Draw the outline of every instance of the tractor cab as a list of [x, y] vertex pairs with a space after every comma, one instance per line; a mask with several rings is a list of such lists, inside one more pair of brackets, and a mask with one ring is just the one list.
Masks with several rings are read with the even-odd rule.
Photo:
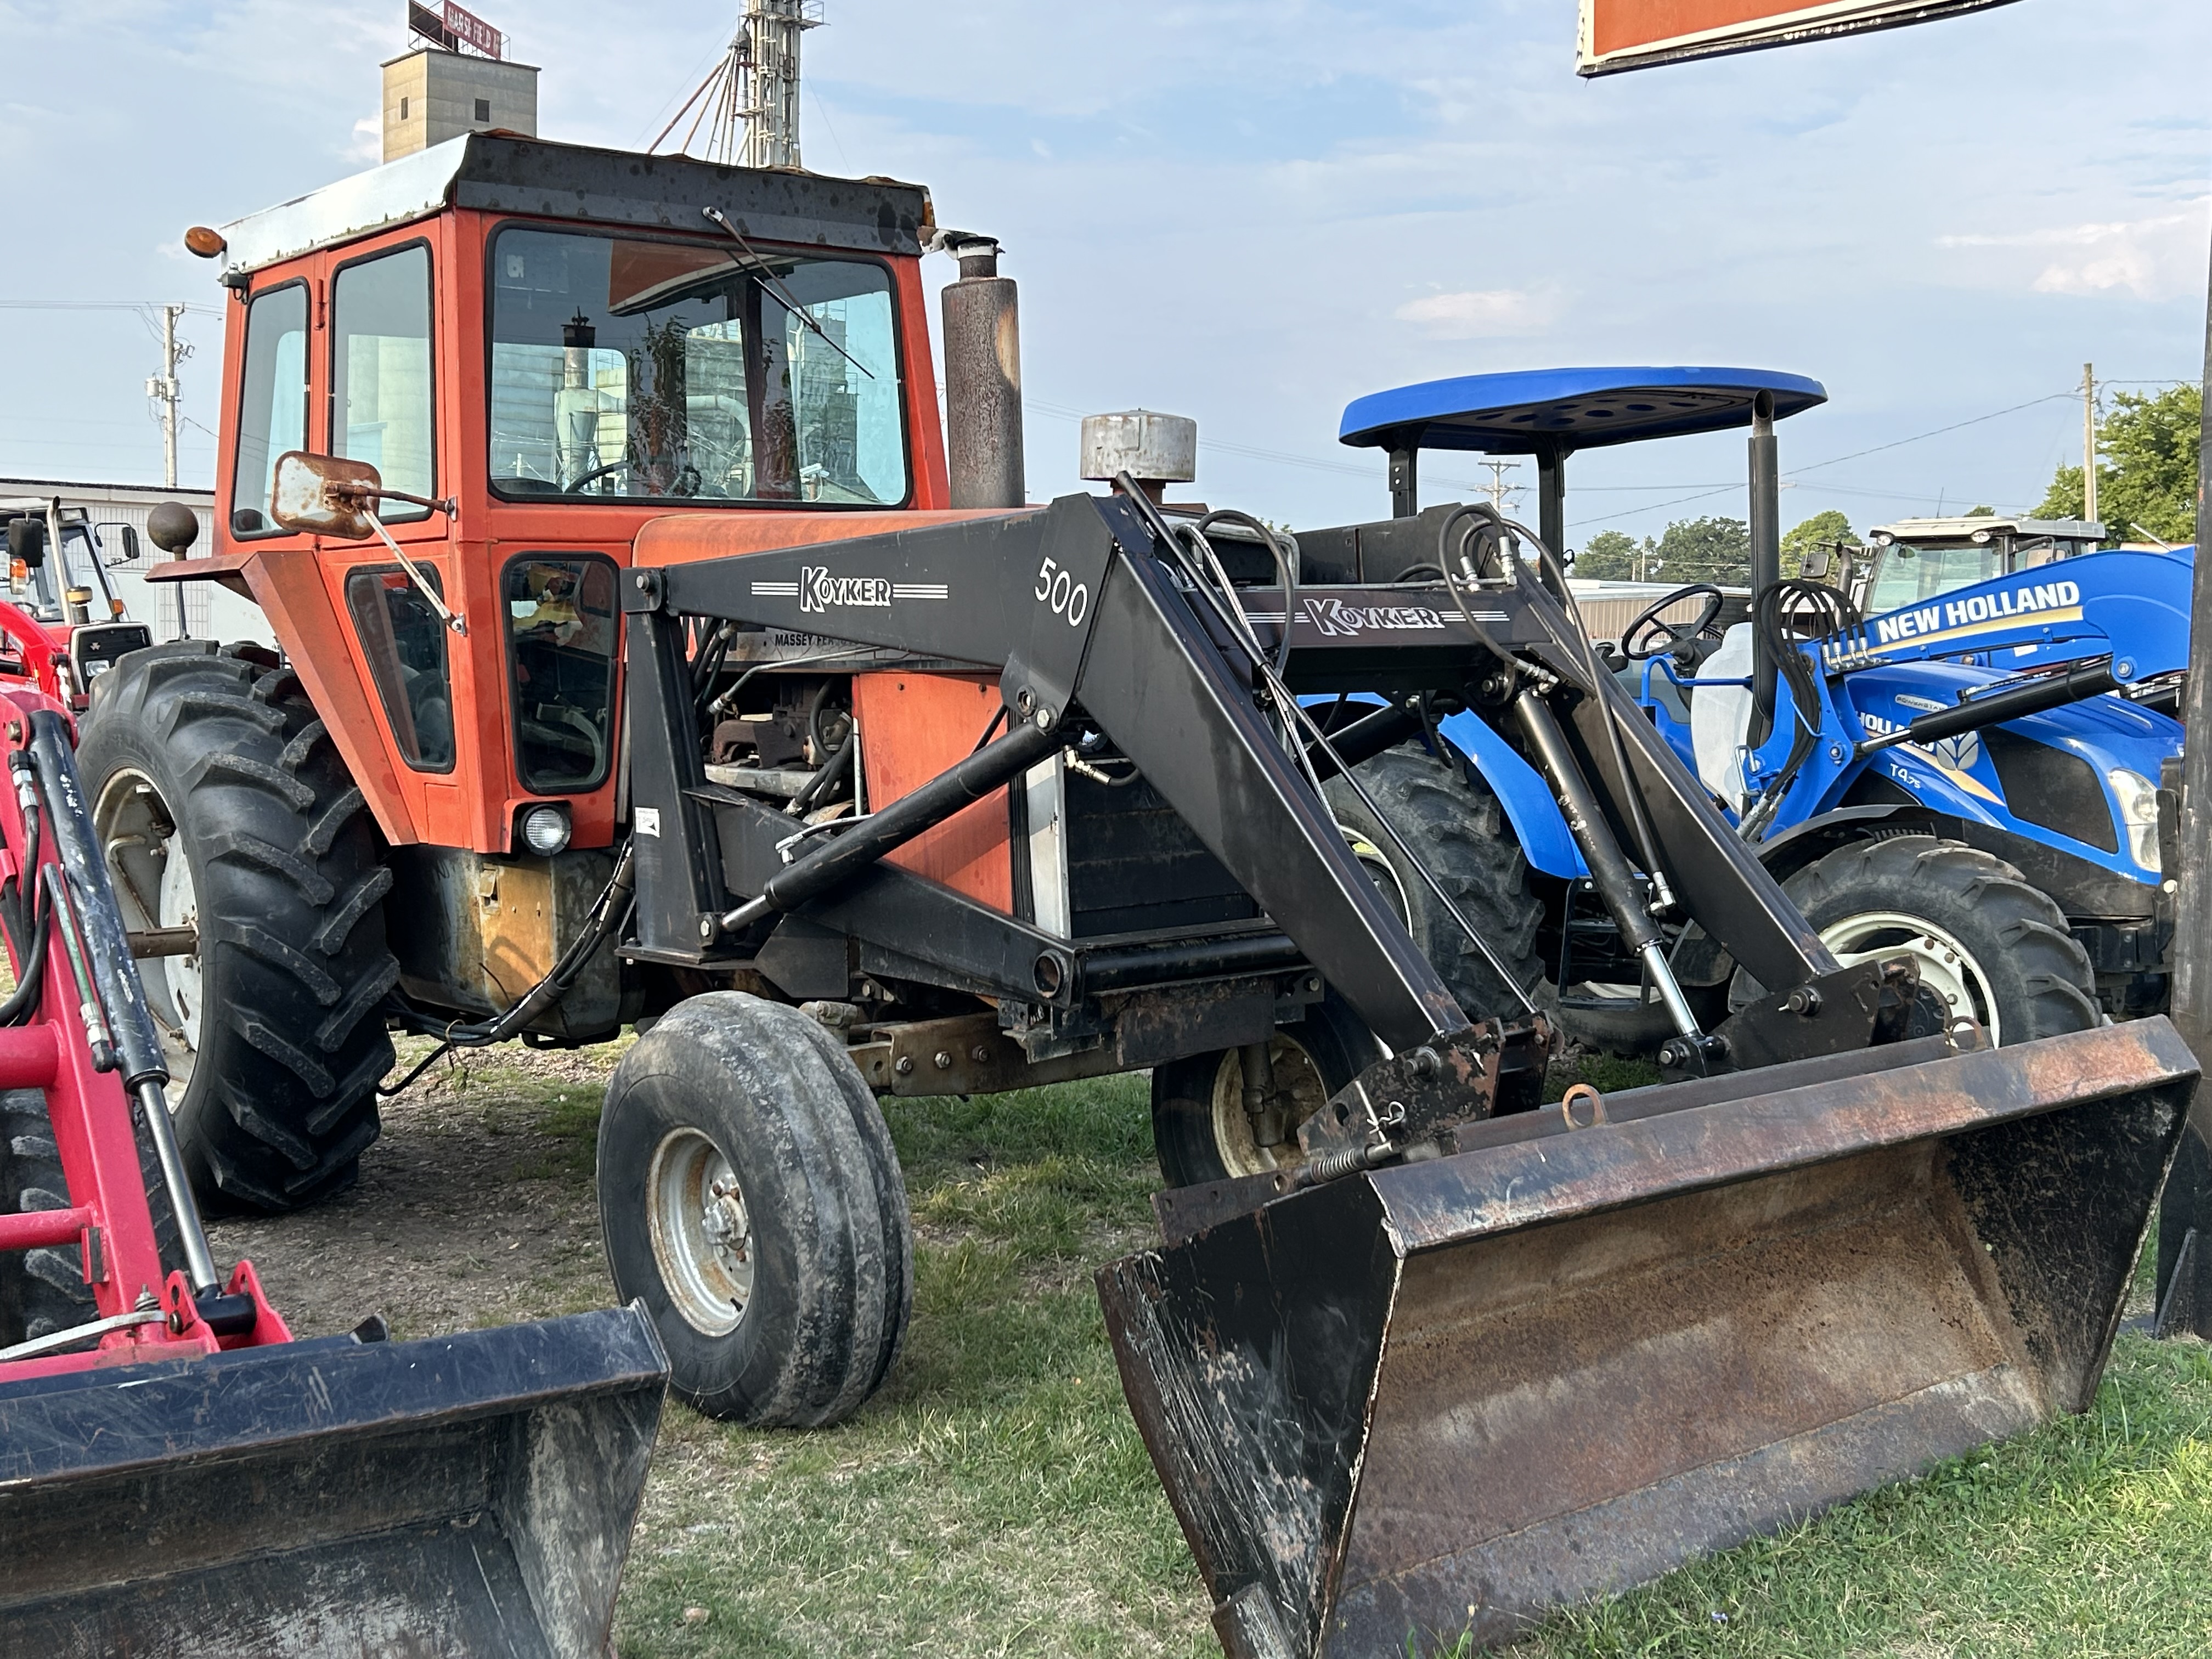
[[[135, 527], [123, 523], [94, 524], [84, 508], [66, 507], [56, 497], [0, 498], [0, 522], [8, 540], [8, 580], [4, 597], [38, 625], [66, 665], [65, 677], [72, 699], [81, 704], [92, 680], [123, 653], [152, 642], [149, 628], [126, 620], [126, 609], [108, 579], [107, 566], [136, 558], [139, 545]], [[0, 674], [32, 677], [36, 671], [22, 659], [20, 646], [11, 639], [0, 646]]]
[[2103, 524], [2080, 520], [2045, 520], [1979, 515], [1971, 517], [1908, 519], [1870, 530], [1865, 549], [1838, 548], [1845, 561], [1841, 572], [1845, 590], [1861, 617], [1877, 616], [1935, 599], [1965, 587], [2095, 551], [2106, 534]]
[[[222, 266], [229, 303], [212, 556], [157, 566], [152, 580], [216, 580], [266, 610], [388, 841], [497, 854], [522, 848], [517, 825], [532, 814], [536, 850], [609, 846], [616, 821], [620, 573], [646, 523], [679, 512], [722, 520], [720, 551], [811, 540], [948, 503], [920, 263], [933, 228], [927, 193], [915, 185], [730, 167], [472, 133], [191, 239]], [[270, 500], [282, 459], [297, 451], [374, 468], [380, 527], [357, 539], [284, 527]]]

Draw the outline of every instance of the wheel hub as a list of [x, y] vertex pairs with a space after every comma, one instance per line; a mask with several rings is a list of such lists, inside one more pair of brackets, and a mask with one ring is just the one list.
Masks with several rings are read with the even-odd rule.
[[1923, 917], [1905, 913], [1870, 912], [1846, 917], [1820, 930], [1822, 941], [1844, 968], [1903, 955], [1912, 958], [1919, 969], [1923, 986], [1942, 997], [1951, 1016], [1973, 1018], [1984, 1027], [1992, 1045], [2002, 1042], [2001, 1018], [1987, 971], [1954, 935]]
[[1255, 1113], [1247, 1109], [1242, 1052], [1226, 1050], [1217, 1070], [1211, 1106], [1214, 1141], [1228, 1173], [1233, 1176], [1269, 1172], [1302, 1164], [1306, 1155], [1297, 1139], [1297, 1129], [1326, 1102], [1327, 1091], [1318, 1066], [1301, 1042], [1285, 1030], [1277, 1030], [1270, 1042], [1269, 1058], [1274, 1088]]
[[653, 1153], [646, 1184], [649, 1236], [657, 1268], [672, 1303], [687, 1322], [708, 1336], [726, 1335], [741, 1323], [752, 1297], [755, 1275], [749, 1217], [739, 1182], [725, 1155], [706, 1135], [693, 1128], [681, 1128], [666, 1134]]
[[[94, 810], [94, 828], [106, 854], [128, 930], [191, 928], [197, 937], [199, 918], [196, 886], [189, 857], [179, 844], [173, 815], [150, 778], [138, 770], [125, 768], [111, 775]], [[190, 954], [161, 957], [158, 973], [141, 974], [148, 1006], [159, 1030], [164, 1061], [170, 1074], [166, 1097], [173, 1114], [182, 1105], [200, 1046], [203, 1002], [201, 958], [197, 950]]]

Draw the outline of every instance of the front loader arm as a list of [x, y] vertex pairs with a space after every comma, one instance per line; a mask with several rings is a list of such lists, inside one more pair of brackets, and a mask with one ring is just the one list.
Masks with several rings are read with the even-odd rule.
[[1466, 1026], [1466, 1017], [1379, 895], [1321, 799], [1298, 773], [1255, 706], [1249, 686], [1203, 629], [1158, 559], [1141, 521], [1119, 500], [1073, 495], [1030, 514], [903, 532], [825, 546], [634, 571], [623, 591], [629, 619], [633, 803], [666, 838], [683, 831], [684, 845], [649, 848], [641, 823], [640, 902], [670, 945], [685, 936], [710, 944], [713, 878], [689, 684], [676, 643], [676, 617], [715, 617], [815, 634], [998, 671], [1011, 726], [1060, 731], [1073, 703], [1134, 763], [1206, 846], [1387, 1043], [1404, 1048]]

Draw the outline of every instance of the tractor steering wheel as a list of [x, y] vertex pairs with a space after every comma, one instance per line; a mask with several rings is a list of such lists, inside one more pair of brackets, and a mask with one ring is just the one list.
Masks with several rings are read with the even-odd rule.
[[629, 468], [634, 463], [626, 456], [602, 465], [581, 476], [562, 487], [562, 493], [568, 494], [580, 493], [589, 484], [616, 471]]
[[[1652, 602], [1632, 621], [1620, 636], [1624, 654], [1630, 661], [1644, 661], [1662, 654], [1710, 629], [1725, 604], [1726, 597], [1719, 588], [1709, 583], [1696, 583], [1681, 587]], [[1695, 620], [1686, 625], [1663, 620], [1660, 613], [1680, 603], [1703, 595], [1705, 603]], [[1647, 635], [1657, 635], [1646, 648], [1639, 648]]]

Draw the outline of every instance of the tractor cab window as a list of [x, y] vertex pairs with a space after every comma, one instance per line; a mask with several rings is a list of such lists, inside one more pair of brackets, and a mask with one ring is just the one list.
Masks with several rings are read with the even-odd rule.
[[607, 775], [613, 743], [615, 663], [619, 642], [615, 565], [602, 556], [527, 556], [507, 565], [504, 580], [510, 670], [516, 726], [516, 772], [524, 788], [538, 793], [573, 793], [596, 788]]
[[1989, 543], [1922, 546], [1896, 541], [1876, 550], [1868, 598], [1863, 610], [1870, 617], [1932, 599], [1962, 587], [1989, 580], [2006, 573], [2005, 552], [2002, 543], [1994, 539]]
[[88, 525], [66, 522], [62, 526], [61, 556], [58, 561], [50, 550], [43, 562], [10, 570], [9, 596], [40, 622], [60, 623], [69, 619], [68, 595], [72, 590], [82, 593], [86, 615], [94, 622], [105, 623], [120, 617], [124, 609], [115, 599]]
[[[386, 488], [423, 496], [435, 495], [430, 327], [430, 260], [428, 248], [416, 243], [349, 264], [337, 273], [332, 289], [331, 441], [333, 453], [375, 465]], [[424, 517], [430, 509], [398, 502], [380, 504], [379, 514], [390, 522]]]
[[240, 394], [238, 436], [229, 523], [233, 535], [243, 537], [283, 533], [267, 514], [276, 462], [285, 453], [307, 447], [307, 289], [296, 282], [256, 295], [249, 304]]
[[[352, 572], [345, 587], [348, 609], [400, 754], [411, 769], [431, 772], [450, 772], [454, 763], [453, 720], [444, 624], [403, 569], [390, 566]], [[443, 595], [435, 569], [425, 569], [433, 587]]]
[[909, 489], [890, 273], [874, 261], [805, 257], [779, 250], [510, 228], [498, 234], [491, 251], [489, 465], [492, 486], [504, 496], [717, 503], [784, 501], [862, 506], [901, 504]]

